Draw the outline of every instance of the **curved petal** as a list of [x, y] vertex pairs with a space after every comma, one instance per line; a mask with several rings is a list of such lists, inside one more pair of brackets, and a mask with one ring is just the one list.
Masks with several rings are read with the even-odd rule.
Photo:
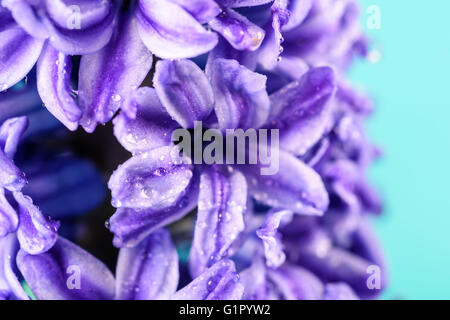
[[41, 19], [41, 15], [34, 9], [30, 1], [24, 0], [3, 0], [1, 4], [5, 7], [9, 9], [14, 19], [20, 26], [23, 29], [30, 35], [35, 38], [40, 39], [44, 39], [48, 38], [49, 34], [47, 29]]
[[24, 78], [30, 71], [33, 67], [38, 59], [44, 43], [44, 40], [37, 39], [30, 36], [22, 29], [18, 27], [14, 27], [1, 32], [0, 33], [0, 92], [8, 89]]
[[334, 94], [336, 87], [335, 79], [333, 70], [328, 67], [318, 67], [310, 70], [298, 81], [292, 83], [271, 95], [272, 110], [270, 126], [276, 128], [280, 129], [280, 147], [293, 153], [299, 156], [305, 154], [324, 134], [330, 125], [331, 119], [331, 106], [327, 103]]
[[221, 11], [220, 6], [213, 0], [169, 0], [172, 2], [176, 3], [182, 7], [194, 17], [198, 21], [201, 23], [207, 23], [218, 15]]
[[238, 170], [231, 173], [219, 171], [220, 169], [211, 168], [204, 171], [200, 178], [200, 187], [197, 218], [192, 246], [190, 254], [189, 262], [191, 274], [195, 277], [202, 273], [204, 270], [221, 259], [228, 257], [228, 251], [239, 235], [244, 229], [244, 214], [246, 210], [247, 196], [247, 184], [244, 176]]
[[22, 189], [26, 183], [25, 174], [18, 168], [17, 168], [13, 161], [0, 149], [0, 186], [7, 189], [11, 191], [18, 191]]
[[162, 103], [172, 118], [185, 128], [194, 128], [194, 121], [200, 121], [208, 117], [213, 110], [214, 102], [214, 96], [212, 88], [204, 72], [191, 60], [160, 60], [156, 65], [155, 75], [153, 80], [156, 91]]
[[[113, 34], [117, 21], [117, 13], [119, 6], [118, 1], [104, 0], [77, 1], [77, 10], [73, 12], [73, 7], [60, 0], [46, 0], [46, 7], [48, 15], [42, 17], [43, 22], [47, 28], [49, 35], [49, 40], [53, 47], [66, 54], [75, 55], [81, 55], [90, 54], [98, 51], [107, 45]], [[72, 20], [73, 15], [77, 18]], [[64, 19], [67, 14], [68, 18]]]
[[239, 7], [246, 7], [257, 6], [269, 3], [273, 1], [274, 0], [216, 0], [218, 3], [226, 7], [238, 8]]
[[67, 240], [60, 237], [53, 248], [49, 251], [45, 253], [37, 255], [31, 255], [20, 249], [17, 259], [17, 263], [18, 267], [32, 291], [38, 300], [106, 300], [113, 299], [114, 295], [114, 278], [112, 274], [103, 263], [81, 248]]
[[15, 21], [12, 15], [10, 10], [6, 8], [2, 5], [0, 5], [0, 32], [1, 32], [7, 29], [11, 28], [15, 25]]
[[139, 153], [165, 146], [168, 146], [171, 142], [171, 136], [173, 131], [179, 127], [178, 123], [171, 119], [165, 108], [162, 105], [156, 93], [155, 89], [147, 87], [142, 87], [135, 91], [122, 109], [122, 113], [114, 119], [114, 134], [124, 148], [133, 153]]
[[8, 234], [16, 231], [19, 223], [19, 218], [17, 213], [15, 209], [11, 205], [6, 198], [5, 192], [3, 188], [0, 188], [0, 239]]
[[72, 64], [70, 56], [64, 54], [53, 48], [51, 44], [47, 43], [44, 47], [37, 66], [37, 85], [40, 96], [46, 108], [71, 131], [75, 131], [78, 127], [79, 118], [81, 118], [82, 112], [75, 101], [72, 95], [71, 80]]
[[180, 219], [197, 207], [198, 195], [198, 183], [193, 183], [185, 192], [184, 196], [176, 203], [169, 207], [156, 210], [151, 208], [143, 209], [119, 208], [109, 221], [110, 231], [114, 233], [114, 245], [121, 248], [126, 247], [128, 248], [136, 246], [150, 234], [156, 230]]
[[0, 149], [4, 151], [4, 152], [8, 158], [13, 159], [15, 154], [17, 150], [18, 145], [22, 137], [28, 126], [28, 117], [19, 117], [17, 118], [12, 118], [7, 120], [1, 125], [0, 130]]
[[216, 100], [215, 111], [218, 118], [219, 124], [222, 129], [232, 129], [239, 128], [243, 129], [252, 128], [258, 128], [264, 124], [268, 118], [270, 107], [270, 103], [266, 89], [266, 77], [257, 73], [252, 72], [234, 60], [216, 59], [211, 66], [211, 75], [212, 83]]
[[243, 300], [262, 300], [267, 299], [266, 294], [266, 268], [264, 263], [262, 259], [256, 258], [250, 267], [246, 269], [240, 273], [240, 280], [244, 287], [244, 291]]
[[267, 215], [266, 220], [264, 226], [257, 230], [257, 235], [263, 242], [267, 266], [272, 268], [276, 268], [280, 266], [285, 262], [286, 256], [283, 250], [283, 245], [281, 240], [281, 236], [278, 230], [282, 222], [285, 223], [291, 221], [293, 216], [292, 212], [287, 210], [273, 210]]
[[257, 200], [271, 207], [287, 209], [300, 214], [320, 215], [327, 209], [329, 201], [327, 191], [319, 174], [300, 160], [288, 153], [280, 150], [278, 156], [278, 171], [272, 175], [261, 175], [261, 166], [257, 165], [253, 165], [239, 166], [240, 170], [246, 175], [249, 187], [250, 194]]
[[175, 293], [172, 297], [173, 300], [238, 300], [242, 297], [244, 289], [235, 270], [234, 263], [230, 260], [223, 260], [218, 262], [205, 271], [185, 287]]
[[210, 27], [219, 33], [237, 50], [241, 50], [256, 51], [262, 43], [265, 36], [265, 31], [250, 21], [244, 16], [230, 9], [224, 9], [216, 18], [209, 22]]
[[132, 91], [139, 87], [147, 75], [151, 68], [153, 59], [151, 53], [143, 44], [137, 34], [135, 20], [130, 14], [121, 18], [117, 32], [113, 37], [108, 45], [99, 52], [89, 55], [82, 56], [79, 74], [79, 102], [83, 112], [81, 123], [87, 132], [94, 132], [97, 123], [106, 123], [113, 117], [116, 112], [128, 98]]
[[133, 157], [118, 168], [111, 177], [109, 183], [109, 187], [112, 192], [112, 204], [118, 208], [122, 207], [133, 208], [149, 208], [156, 211], [170, 207], [179, 201], [185, 193], [192, 180], [193, 174], [189, 159], [180, 155], [178, 147], [169, 146], [152, 150]]
[[279, 297], [284, 300], [319, 300], [322, 298], [324, 287], [321, 281], [309, 271], [300, 267], [289, 265], [285, 265], [275, 270], [268, 270], [268, 276], [281, 296]]
[[197, 20], [180, 6], [172, 1], [150, 0], [139, 0], [139, 8], [136, 13], [139, 33], [146, 46], [157, 56], [166, 59], [175, 59], [195, 57], [209, 51], [217, 45], [217, 35], [211, 31], [207, 31]]
[[21, 193], [17, 192], [14, 193], [14, 197], [18, 204], [19, 208], [19, 227], [17, 233], [18, 238], [22, 249], [28, 253], [34, 255], [45, 252], [52, 248], [56, 241], [58, 236], [57, 231], [60, 225], [59, 222], [52, 221], [48, 216], [44, 216], [39, 209], [34, 205], [32, 199], [24, 195]]
[[172, 294], [177, 290], [179, 274], [178, 267], [178, 257], [177, 252], [168, 231], [164, 229], [160, 229], [149, 236], [136, 247], [129, 249], [121, 249], [118, 258], [116, 273], [116, 299], [123, 300], [154, 300], [169, 299]]
[[359, 300], [359, 299], [353, 290], [347, 284], [343, 283], [335, 283], [333, 284], [328, 284], [325, 286], [324, 295], [322, 299], [325, 300]]
[[0, 300], [27, 300], [29, 299], [27, 295], [24, 291], [19, 281], [15, 258], [19, 249], [19, 246], [15, 234], [11, 234], [5, 237], [0, 237]]

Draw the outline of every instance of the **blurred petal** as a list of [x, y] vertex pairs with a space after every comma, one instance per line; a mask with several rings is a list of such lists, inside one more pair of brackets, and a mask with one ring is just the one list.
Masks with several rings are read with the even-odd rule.
[[250, 194], [257, 200], [268, 206], [290, 210], [297, 213], [303, 214], [320, 215], [327, 209], [329, 201], [327, 192], [320, 175], [301, 161], [288, 153], [280, 150], [279, 157], [278, 171], [272, 175], [261, 175], [261, 166], [255, 165], [238, 166], [246, 176], [248, 182]]
[[210, 84], [204, 72], [193, 62], [189, 60], [162, 60], [157, 63], [153, 82], [157, 93], [167, 111], [175, 121], [185, 128], [194, 128], [194, 121], [200, 121], [204, 119], [212, 112], [214, 103], [214, 95]]
[[39, 209], [34, 205], [32, 199], [24, 195], [21, 193], [17, 192], [14, 193], [14, 197], [18, 204], [19, 208], [19, 227], [17, 233], [18, 238], [22, 249], [28, 253], [34, 255], [45, 252], [52, 248], [56, 241], [58, 236], [57, 231], [59, 227], [59, 222], [52, 221], [48, 216], [43, 215]]
[[321, 281], [310, 272], [307, 270], [300, 267], [289, 265], [285, 265], [275, 270], [268, 270], [268, 276], [281, 296], [279, 297], [284, 300], [319, 300], [322, 298], [324, 287]]
[[233, 262], [229, 260], [223, 260], [218, 262], [205, 271], [198, 277], [185, 287], [175, 293], [172, 299], [175, 300], [237, 300], [241, 299], [244, 289], [235, 270], [235, 267]]
[[161, 229], [150, 235], [137, 246], [130, 249], [121, 249], [118, 258], [116, 274], [116, 299], [123, 300], [153, 300], [168, 299], [177, 290], [179, 273], [178, 268], [178, 255], [170, 237], [170, 233], [165, 229]]
[[266, 294], [266, 268], [264, 262], [260, 259], [256, 258], [256, 259], [251, 266], [240, 273], [240, 279], [242, 284], [244, 288], [244, 294], [242, 298], [244, 300], [260, 300], [267, 299]]
[[266, 77], [257, 73], [252, 72], [234, 60], [216, 59], [211, 66], [211, 77], [216, 100], [215, 109], [221, 129], [232, 129], [239, 128], [243, 129], [252, 128], [258, 128], [265, 123], [269, 115], [270, 103], [266, 90]]
[[218, 3], [226, 7], [233, 7], [231, 8], [240, 7], [246, 7], [262, 5], [268, 3], [272, 2], [274, 0], [216, 0]]
[[121, 248], [126, 247], [128, 248], [136, 246], [138, 244], [154, 231], [171, 223], [180, 219], [197, 207], [198, 195], [198, 184], [193, 183], [184, 193], [184, 196], [178, 201], [170, 207], [162, 208], [158, 210], [150, 208], [144, 209], [119, 208], [109, 221], [110, 231], [114, 233], [114, 245]]
[[229, 173], [212, 168], [203, 172], [200, 178], [200, 188], [198, 204], [198, 210], [193, 242], [190, 254], [189, 264], [191, 273], [194, 277], [199, 275], [206, 269], [221, 259], [228, 257], [228, 251], [239, 235], [244, 229], [244, 214], [246, 210], [247, 196], [247, 186], [245, 178], [240, 172], [236, 171]]
[[334, 93], [336, 87], [333, 70], [327, 67], [310, 69], [299, 81], [291, 83], [277, 92], [271, 95], [272, 109], [271, 123], [270, 126], [280, 129], [280, 146], [284, 149], [292, 152], [297, 155], [304, 155], [323, 135], [330, 125], [331, 113], [330, 115], [331, 108], [327, 103]]
[[49, 34], [45, 25], [41, 20], [41, 16], [34, 9], [30, 1], [24, 0], [2, 0], [1, 5], [9, 9], [14, 19], [20, 26], [23, 29], [30, 35], [34, 38], [40, 39], [44, 39], [48, 38]]
[[156, 56], [166, 59], [175, 59], [195, 57], [211, 50], [217, 43], [217, 35], [210, 31], [207, 31], [195, 18], [179, 5], [172, 1], [150, 0], [140, 0], [137, 12], [138, 30], [143, 42]]
[[[129, 105], [124, 108], [130, 112], [125, 112], [123, 107], [121, 114], [114, 119], [114, 134], [124, 148], [133, 153], [138, 153], [169, 145], [171, 141], [172, 132], [179, 127], [178, 123], [172, 120], [166, 110], [162, 105], [156, 93], [155, 89], [147, 87], [142, 87], [135, 91], [126, 104]], [[128, 113], [134, 113], [133, 118]]]
[[27, 300], [29, 299], [27, 295], [24, 291], [18, 279], [18, 273], [16, 265], [16, 257], [19, 247], [15, 234], [11, 234], [5, 237], [0, 237], [0, 300]]
[[336, 283], [334, 284], [328, 284], [325, 286], [324, 297], [323, 295], [323, 300], [359, 300], [359, 299], [352, 289], [347, 284], [343, 283]]
[[193, 174], [190, 163], [190, 159], [181, 156], [177, 147], [170, 146], [152, 150], [133, 157], [118, 168], [111, 177], [109, 183], [109, 187], [112, 191], [113, 205], [118, 208], [122, 207], [133, 208], [150, 208], [156, 211], [165, 209], [174, 205], [182, 198], [191, 182]]
[[15, 25], [15, 21], [11, 14], [10, 10], [9, 10], [0, 4], [0, 32], [1, 32], [14, 26]]
[[44, 47], [37, 67], [38, 89], [41, 98], [46, 108], [71, 131], [75, 131], [78, 127], [78, 122], [81, 117], [82, 112], [75, 101], [72, 95], [71, 80], [72, 64], [70, 56], [64, 54], [60, 52], [47, 43]]
[[243, 50], [254, 51], [259, 48], [265, 36], [265, 31], [251, 22], [244, 16], [230, 9], [224, 9], [215, 19], [209, 22], [210, 27], [219, 33], [237, 50]]
[[128, 98], [132, 91], [139, 87], [147, 75], [151, 68], [153, 59], [150, 51], [145, 47], [137, 34], [135, 19], [131, 16], [124, 15], [120, 21], [118, 30], [107, 46], [97, 53], [82, 56], [79, 75], [79, 97], [80, 105], [83, 111], [83, 115], [81, 123], [87, 132], [94, 132], [97, 123], [105, 123], [109, 121]]
[[33, 67], [38, 59], [44, 43], [44, 40], [37, 39], [30, 36], [23, 30], [18, 27], [14, 27], [0, 32], [0, 92], [8, 89], [24, 78], [30, 71]]
[[292, 219], [292, 211], [283, 210], [279, 211], [275, 210], [270, 212], [267, 216], [264, 226], [257, 230], [257, 234], [259, 238], [263, 241], [266, 260], [267, 267], [276, 268], [280, 266], [285, 262], [286, 258], [285, 254], [283, 251], [283, 245], [281, 239], [281, 234], [277, 231], [281, 223], [290, 222]]
[[21, 117], [19, 118], [12, 118], [7, 120], [1, 125], [0, 130], [0, 149], [4, 151], [4, 152], [8, 158], [13, 159], [18, 147], [19, 142], [28, 126], [28, 121], [27, 117]]
[[169, 0], [172, 2], [176, 3], [182, 7], [194, 17], [198, 21], [201, 23], [207, 23], [215, 17], [221, 12], [220, 6], [213, 0]]
[[16, 211], [11, 205], [6, 198], [4, 189], [0, 187], [0, 239], [8, 234], [16, 231], [18, 226], [19, 220], [18, 215]]
[[31, 255], [21, 250], [17, 258], [17, 264], [27, 283], [38, 300], [106, 300], [113, 299], [114, 295], [114, 278], [112, 274], [103, 263], [78, 246], [60, 236], [54, 247], [49, 251], [45, 253], [37, 255]]

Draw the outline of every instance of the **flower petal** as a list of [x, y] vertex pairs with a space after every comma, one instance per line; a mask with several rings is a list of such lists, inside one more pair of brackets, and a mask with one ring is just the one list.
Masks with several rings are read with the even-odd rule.
[[209, 22], [211, 28], [219, 33], [237, 50], [241, 50], [256, 51], [260, 46], [265, 36], [265, 31], [250, 21], [244, 16], [230, 9], [224, 9], [216, 18]]
[[[172, 132], [179, 127], [178, 123], [172, 120], [166, 110], [162, 105], [156, 93], [155, 89], [147, 87], [142, 87], [135, 91], [127, 102], [121, 113], [114, 120], [114, 134], [124, 148], [133, 153], [138, 153], [169, 145], [171, 141]], [[126, 113], [124, 109], [128, 110]]]
[[246, 210], [247, 196], [247, 186], [245, 178], [240, 172], [234, 171], [231, 173], [221, 171], [216, 168], [204, 170], [200, 178], [200, 188], [198, 204], [198, 210], [193, 242], [190, 254], [189, 264], [191, 273], [194, 277], [199, 275], [207, 268], [221, 259], [228, 257], [228, 251], [239, 235], [244, 229], [244, 214]]
[[156, 69], [154, 79], [154, 86], [162, 103], [172, 118], [185, 128], [194, 128], [194, 121], [200, 121], [209, 116], [213, 109], [214, 103], [214, 95], [210, 84], [205, 74], [193, 61], [187, 60], [160, 60], [156, 65]]
[[223, 260], [218, 262], [205, 271], [198, 277], [185, 287], [175, 293], [172, 299], [175, 300], [237, 300], [241, 299], [244, 289], [235, 270], [234, 263], [230, 260]]
[[327, 209], [329, 201], [327, 192], [320, 175], [301, 161], [288, 153], [280, 150], [278, 157], [278, 171], [271, 175], [261, 175], [261, 166], [255, 165], [237, 166], [246, 175], [249, 187], [250, 194], [257, 200], [268, 206], [290, 210], [297, 213], [304, 214], [320, 215]]
[[113, 299], [114, 295], [114, 278], [112, 274], [103, 263], [81, 248], [67, 240], [60, 237], [53, 248], [49, 251], [45, 253], [37, 255], [31, 255], [21, 250], [17, 258], [17, 264], [27, 283], [38, 300], [102, 300]]
[[217, 35], [211, 31], [207, 31], [195, 18], [179, 5], [171, 1], [151, 0], [139, 0], [139, 8], [136, 13], [139, 33], [146, 46], [157, 56], [166, 59], [175, 59], [195, 57], [209, 51], [217, 45]]
[[305, 74], [299, 81], [291, 83], [277, 92], [271, 95], [272, 109], [271, 122], [270, 127], [280, 128], [280, 146], [284, 149], [292, 152], [297, 155], [303, 155], [323, 136], [330, 124], [330, 108], [328, 102], [333, 95], [336, 87], [333, 69], [326, 67], [320, 67], [312, 69]]
[[44, 47], [40, 58], [38, 62], [37, 71], [38, 90], [41, 98], [47, 109], [71, 131], [75, 131], [78, 127], [78, 122], [81, 117], [82, 112], [75, 101], [72, 95], [71, 80], [72, 64], [70, 56], [64, 54], [52, 47], [48, 42]]
[[30, 36], [22, 29], [18, 27], [14, 27], [0, 32], [0, 92], [8, 89], [24, 78], [30, 71], [38, 59], [44, 43], [44, 40], [37, 39]]
[[13, 159], [18, 147], [19, 142], [28, 126], [28, 117], [20, 117], [18, 118], [12, 118], [7, 120], [1, 125], [0, 130], [0, 149], [4, 151], [4, 152], [8, 158]]
[[194, 17], [198, 21], [201, 23], [207, 23], [215, 17], [221, 12], [220, 6], [213, 0], [169, 0], [172, 2], [176, 3], [182, 7]]
[[177, 202], [173, 205], [169, 207], [156, 210], [151, 208], [143, 209], [119, 208], [109, 221], [110, 231], [114, 233], [114, 245], [121, 248], [126, 247], [128, 248], [136, 246], [150, 234], [156, 230], [180, 219], [197, 207], [198, 195], [198, 183], [193, 183], [185, 192], [185, 195]]
[[118, 168], [111, 177], [109, 183], [109, 187], [112, 191], [113, 205], [118, 208], [122, 207], [133, 208], [150, 208], [156, 211], [170, 207], [179, 201], [185, 193], [191, 182], [193, 174], [190, 163], [190, 159], [181, 156], [177, 147], [170, 146], [152, 150], [133, 157]]
[[177, 290], [179, 274], [178, 267], [178, 257], [177, 252], [168, 231], [164, 229], [160, 229], [149, 236], [136, 247], [129, 249], [121, 249], [118, 258], [116, 274], [116, 299], [123, 300], [152, 300], [169, 299], [172, 294]]
[[0, 239], [8, 234], [14, 232], [17, 230], [19, 219], [18, 215], [15, 210], [11, 205], [6, 198], [5, 191], [3, 188], [0, 188]]
[[216, 0], [218, 3], [226, 7], [230, 7], [234, 8], [241, 7], [247, 7], [263, 5], [273, 1], [274, 0]]
[[18, 204], [19, 208], [19, 227], [17, 233], [18, 238], [22, 249], [28, 253], [34, 255], [45, 252], [52, 248], [56, 241], [58, 236], [57, 231], [59, 227], [59, 222], [52, 221], [48, 216], [44, 216], [38, 208], [34, 205], [32, 199], [19, 192], [15, 192], [14, 197]]
[[44, 24], [41, 20], [41, 16], [33, 7], [30, 1], [24, 0], [3, 0], [1, 4], [5, 7], [9, 9], [14, 19], [20, 26], [24, 30], [30, 35], [34, 38], [40, 39], [44, 39], [48, 38], [49, 34]]
[[132, 91], [141, 85], [151, 68], [153, 59], [150, 51], [145, 47], [137, 34], [135, 19], [129, 13], [129, 17], [124, 15], [119, 23], [119, 28], [107, 46], [97, 53], [83, 56], [81, 60], [79, 76], [79, 102], [84, 114], [80, 122], [87, 132], [94, 132], [97, 123], [106, 123], [113, 117], [116, 112], [128, 98]]
[[15, 258], [19, 249], [19, 246], [15, 234], [11, 234], [5, 237], [0, 237], [0, 300], [27, 300], [29, 299], [27, 295], [24, 291], [19, 281]]
[[252, 128], [258, 128], [265, 123], [269, 115], [270, 103], [266, 89], [266, 77], [257, 73], [252, 72], [234, 60], [216, 59], [211, 66], [211, 75], [212, 83], [216, 100], [215, 111], [218, 118], [219, 124], [222, 129], [232, 129], [239, 128], [243, 129]]
[[325, 286], [324, 297], [323, 295], [323, 300], [359, 300], [359, 299], [353, 290], [347, 284], [343, 283], [335, 283], [333, 284], [328, 284]]
[[11, 191], [18, 191], [22, 189], [26, 183], [25, 174], [18, 168], [17, 168], [13, 161], [0, 149], [0, 187], [5, 188]]
[[266, 260], [267, 267], [276, 268], [280, 266], [285, 262], [286, 258], [285, 254], [283, 251], [283, 246], [280, 233], [278, 233], [278, 229], [282, 223], [289, 222], [292, 220], [293, 215], [291, 211], [285, 210], [275, 210], [268, 213], [265, 224], [264, 226], [257, 230], [257, 234], [259, 238], [263, 241]]
[[256, 258], [250, 267], [246, 269], [240, 273], [240, 279], [245, 289], [244, 291], [243, 300], [260, 300], [267, 299], [266, 294], [266, 268], [264, 263], [262, 259]]

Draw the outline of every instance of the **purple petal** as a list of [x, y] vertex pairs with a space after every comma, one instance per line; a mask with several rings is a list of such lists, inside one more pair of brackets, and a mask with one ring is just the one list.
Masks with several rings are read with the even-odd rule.
[[244, 291], [243, 300], [261, 300], [266, 299], [266, 268], [264, 263], [262, 259], [256, 258], [256, 259], [251, 266], [240, 273], [240, 278], [245, 290]]
[[8, 234], [16, 231], [18, 226], [19, 220], [18, 215], [6, 198], [4, 189], [0, 187], [0, 239]]
[[175, 247], [172, 242], [170, 234], [167, 230], [162, 229], [155, 232], [149, 236], [134, 248], [128, 249], [121, 249], [118, 258], [116, 273], [116, 299], [123, 300], [152, 300], [169, 299], [176, 290], [178, 285], [179, 272], [178, 269], [178, 256]]
[[313, 4], [313, 0], [290, 0], [287, 8], [289, 11], [289, 18], [287, 22], [283, 25], [282, 30], [287, 31], [291, 30], [299, 26], [305, 19], [309, 13]]
[[40, 39], [45, 39], [49, 37], [48, 31], [45, 25], [41, 20], [41, 15], [36, 12], [33, 7], [30, 1], [24, 0], [3, 0], [1, 4], [2, 5], [10, 10], [12, 15], [14, 19], [20, 26], [24, 30], [30, 35], [35, 38]]
[[0, 4], [0, 32], [1, 32], [14, 26], [15, 25], [15, 21], [11, 14], [10, 10], [4, 7]]
[[34, 205], [32, 199], [24, 195], [21, 193], [17, 192], [13, 195], [19, 206], [19, 227], [17, 233], [18, 238], [22, 249], [28, 253], [34, 255], [45, 252], [52, 248], [57, 239], [57, 231], [59, 227], [59, 223], [51, 220], [48, 216], [44, 216], [38, 208]]
[[204, 72], [193, 62], [189, 60], [162, 60], [157, 63], [153, 82], [157, 93], [160, 98], [162, 103], [172, 118], [185, 128], [194, 128], [194, 121], [200, 121], [206, 118], [212, 112], [214, 104], [214, 95], [210, 84]]
[[236, 8], [239, 7], [246, 7], [257, 6], [269, 3], [273, 1], [274, 0], [216, 0], [218, 3], [226, 7]]
[[201, 23], [207, 23], [218, 15], [221, 11], [220, 6], [213, 0], [170, 0], [170, 1], [179, 5], [192, 15], [195, 19]]
[[7, 189], [11, 191], [18, 191], [22, 189], [26, 183], [25, 174], [18, 168], [17, 168], [13, 161], [0, 149], [0, 186]]
[[75, 55], [81, 55], [90, 54], [98, 51], [107, 45], [110, 40], [117, 22], [118, 1], [104, 0], [78, 0], [76, 4], [79, 9], [79, 25], [75, 23], [71, 25], [72, 20], [71, 17], [78, 15], [77, 11], [73, 11], [72, 4], [62, 0], [46, 0], [46, 9], [49, 16], [43, 16], [43, 21], [49, 32], [49, 40], [53, 47], [66, 54]]
[[15, 234], [11, 234], [5, 237], [0, 237], [0, 300], [27, 300], [29, 299], [27, 295], [24, 291], [19, 281], [15, 258], [19, 249], [19, 246]]
[[126, 247], [130, 248], [135, 246], [145, 239], [148, 235], [162, 227], [164, 227], [171, 223], [180, 219], [197, 207], [198, 195], [198, 184], [193, 184], [185, 193], [184, 197], [172, 206], [158, 210], [150, 209], [141, 209], [119, 208], [109, 221], [110, 231], [114, 233], [114, 246], [122, 248]]
[[266, 260], [267, 267], [276, 268], [280, 266], [285, 262], [286, 258], [285, 254], [283, 250], [283, 245], [281, 240], [281, 236], [278, 230], [282, 221], [283, 223], [290, 222], [293, 216], [292, 211], [282, 210], [280, 211], [274, 211], [270, 212], [267, 216], [266, 221], [264, 226], [257, 230], [257, 234], [259, 238], [263, 241]]
[[112, 274], [103, 263], [81, 248], [67, 240], [60, 237], [53, 248], [49, 251], [45, 253], [37, 255], [31, 255], [21, 250], [17, 258], [17, 264], [27, 283], [38, 300], [102, 300], [113, 299], [114, 295], [114, 278]]
[[44, 40], [37, 39], [30, 36], [18, 27], [14, 27], [1, 32], [0, 33], [0, 92], [8, 89], [24, 78], [30, 71], [38, 59], [44, 43]]
[[300, 160], [288, 153], [280, 150], [279, 155], [278, 171], [272, 175], [261, 175], [261, 166], [254, 165], [240, 166], [242, 172], [246, 175], [249, 187], [250, 194], [257, 200], [271, 207], [281, 208], [302, 214], [320, 215], [327, 209], [329, 201], [327, 192], [319, 174]]
[[252, 72], [234, 60], [216, 59], [211, 66], [211, 77], [216, 100], [215, 109], [218, 118], [219, 124], [222, 129], [231, 129], [240, 128], [244, 129], [251, 128], [258, 128], [264, 124], [268, 117], [270, 106], [270, 102], [266, 90], [266, 77], [257, 73]]
[[318, 300], [322, 298], [324, 287], [321, 281], [309, 271], [300, 267], [289, 265], [285, 265], [275, 270], [268, 270], [268, 276], [281, 296], [279, 298], [286, 300]]
[[153, 59], [150, 51], [145, 47], [137, 34], [135, 19], [131, 16], [123, 16], [119, 24], [119, 28], [107, 46], [97, 53], [83, 56], [81, 62], [79, 76], [79, 101], [83, 111], [83, 115], [81, 123], [87, 132], [94, 132], [97, 123], [105, 123], [109, 121], [128, 98], [131, 93], [141, 84], [147, 75], [151, 68]]
[[181, 156], [177, 147], [169, 146], [152, 150], [131, 158], [117, 169], [110, 178], [109, 187], [112, 191], [113, 205], [118, 208], [122, 207], [133, 208], [150, 208], [156, 211], [168, 208], [172, 206], [182, 198], [191, 182], [193, 174], [190, 163], [190, 159]]
[[324, 293], [323, 300], [359, 300], [359, 299], [353, 290], [347, 284], [343, 283], [337, 283], [333, 284], [327, 284], [325, 287]]
[[271, 119], [272, 119], [270, 126], [280, 129], [280, 146], [284, 149], [292, 152], [297, 155], [302, 155], [320, 139], [330, 125], [330, 105], [327, 103], [334, 93], [336, 87], [333, 70], [327, 67], [313, 68], [308, 72], [298, 81], [292, 83], [271, 95], [272, 109]]
[[[126, 107], [122, 107], [122, 112], [114, 120], [114, 134], [124, 148], [133, 153], [138, 153], [169, 145], [171, 141], [172, 132], [179, 127], [178, 123], [172, 120], [166, 110], [162, 105], [156, 93], [155, 89], [147, 87], [142, 87], [135, 91], [126, 103]], [[124, 112], [125, 108], [129, 112]]]
[[172, 298], [174, 300], [238, 300], [242, 297], [244, 289], [235, 270], [235, 267], [233, 262], [229, 260], [222, 260], [213, 265], [190, 283], [187, 286], [176, 292]]
[[190, 254], [189, 264], [191, 273], [194, 277], [199, 275], [207, 268], [221, 259], [228, 257], [228, 251], [239, 235], [244, 229], [244, 220], [243, 216], [246, 210], [247, 196], [247, 184], [244, 176], [239, 171], [227, 172], [221, 172], [220, 169], [212, 168], [203, 172], [200, 178], [200, 188], [198, 204], [198, 211], [193, 242]]
[[15, 154], [17, 150], [18, 145], [22, 137], [28, 126], [28, 117], [20, 117], [18, 118], [12, 118], [7, 120], [1, 125], [0, 130], [0, 149], [4, 151], [4, 152], [8, 158], [13, 159]]
[[146, 46], [157, 56], [166, 59], [174, 59], [195, 57], [209, 51], [217, 45], [217, 35], [210, 31], [207, 31], [195, 18], [179, 5], [171, 1], [149, 0], [140, 0], [136, 17], [137, 17], [139, 33]]
[[251, 22], [244, 16], [230, 9], [224, 9], [215, 19], [209, 22], [210, 27], [219, 33], [237, 50], [243, 50], [254, 51], [259, 48], [265, 36], [265, 31]]
[[72, 95], [71, 80], [72, 65], [70, 56], [64, 54], [60, 52], [47, 43], [44, 47], [37, 67], [38, 91], [43, 102], [48, 110], [71, 131], [75, 131], [78, 127], [78, 122], [81, 117], [82, 112], [75, 101]]

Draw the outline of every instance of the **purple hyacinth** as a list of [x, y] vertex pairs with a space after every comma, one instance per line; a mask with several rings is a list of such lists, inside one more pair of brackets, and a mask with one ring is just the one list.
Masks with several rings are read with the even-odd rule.
[[[18, 142], [26, 127], [26, 118], [11, 118], [0, 129], [0, 299], [28, 299], [20, 283], [22, 277], [37, 299], [320, 299], [328, 300], [375, 298], [386, 285], [385, 263], [382, 252], [370, 228], [368, 215], [381, 212], [381, 201], [366, 179], [366, 172], [380, 152], [366, 138], [363, 121], [373, 109], [370, 100], [352, 88], [345, 78], [345, 71], [356, 56], [366, 54], [367, 44], [359, 26], [358, 5], [354, 0], [154, 0], [51, 1], [2, 0], [0, 7], [0, 92], [0, 108], [12, 110], [18, 84], [35, 66], [38, 92], [46, 109], [71, 132], [81, 126], [88, 134], [112, 120], [114, 135], [122, 147], [133, 155], [108, 178], [114, 213], [106, 224], [114, 236], [113, 244], [120, 249], [114, 276], [105, 264], [71, 241], [57, 235], [57, 224], [46, 218], [23, 192], [29, 191], [37, 201], [41, 193], [33, 185], [33, 179], [56, 180], [50, 172], [31, 175], [31, 187], [25, 188], [25, 176], [13, 161]], [[208, 143], [236, 132], [257, 132], [258, 144], [226, 145], [217, 144], [214, 153]], [[56, 207], [66, 198], [55, 192], [47, 192], [44, 197]], [[173, 224], [189, 223], [193, 231], [180, 235]], [[193, 148], [183, 148], [186, 139], [201, 142]], [[181, 239], [188, 242], [189, 254], [181, 254]], [[87, 193], [73, 185], [75, 196], [86, 197]], [[81, 176], [90, 177], [89, 170], [77, 164]], [[214, 161], [204, 161], [200, 156], [209, 151]], [[259, 152], [261, 147], [270, 153], [269, 159]], [[181, 141], [173, 138], [180, 132], [186, 134]]]

